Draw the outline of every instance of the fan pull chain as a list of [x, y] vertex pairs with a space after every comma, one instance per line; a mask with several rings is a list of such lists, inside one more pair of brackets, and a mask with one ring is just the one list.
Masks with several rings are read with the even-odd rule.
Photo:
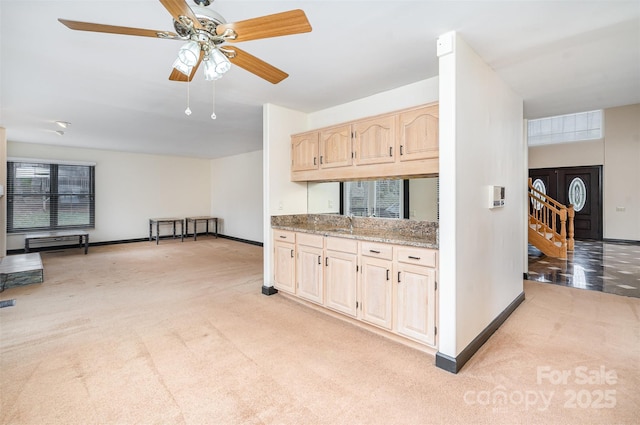
[[211, 119], [215, 120], [217, 117], [215, 113], [215, 81], [216, 80], [212, 81], [212, 110]]
[[188, 116], [190, 116], [192, 112], [189, 106], [190, 104], [190, 82], [188, 78], [187, 85], [187, 107], [185, 110], [185, 114]]

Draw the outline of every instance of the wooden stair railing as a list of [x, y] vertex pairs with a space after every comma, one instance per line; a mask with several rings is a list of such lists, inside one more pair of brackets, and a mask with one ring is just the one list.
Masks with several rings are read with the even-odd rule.
[[535, 246], [546, 255], [562, 259], [567, 259], [567, 251], [572, 251], [574, 248], [574, 217], [575, 213], [572, 205], [566, 206], [558, 202], [544, 193], [539, 191], [533, 187], [531, 178], [528, 183], [529, 187], [528, 197], [529, 201], [529, 220], [528, 227], [529, 242]]

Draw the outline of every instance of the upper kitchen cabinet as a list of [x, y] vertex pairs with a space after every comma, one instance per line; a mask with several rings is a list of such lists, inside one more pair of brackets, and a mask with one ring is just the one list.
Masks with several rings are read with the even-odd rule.
[[399, 118], [398, 148], [400, 161], [406, 161], [433, 158], [439, 157], [438, 110], [438, 105], [434, 105], [427, 107], [408, 111], [400, 113]]
[[320, 168], [329, 168], [344, 167], [352, 165], [352, 138], [351, 125], [348, 124], [320, 130], [319, 134], [320, 154]]
[[[292, 136], [292, 162], [291, 177], [292, 181], [345, 181], [350, 180], [419, 177], [436, 176], [439, 171], [438, 104], [431, 104], [359, 120]], [[318, 151], [314, 154], [313, 134], [317, 136]]]
[[362, 165], [386, 163], [391, 163], [395, 161], [394, 153], [396, 133], [396, 115], [389, 115], [356, 122], [353, 125], [354, 164], [358, 165]]
[[319, 159], [318, 131], [315, 131], [294, 135], [291, 140], [291, 172], [314, 170], [318, 169]]

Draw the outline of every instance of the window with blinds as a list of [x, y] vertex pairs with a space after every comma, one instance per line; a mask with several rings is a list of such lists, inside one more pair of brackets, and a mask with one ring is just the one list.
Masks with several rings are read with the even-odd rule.
[[399, 218], [403, 217], [403, 191], [402, 180], [377, 180], [375, 181], [360, 181], [346, 182], [344, 185], [344, 213], [348, 215], [371, 217]]
[[13, 233], [29, 231], [56, 230], [74, 228], [93, 228], [95, 224], [95, 165], [77, 165], [46, 163], [8, 161], [7, 166], [7, 233]]

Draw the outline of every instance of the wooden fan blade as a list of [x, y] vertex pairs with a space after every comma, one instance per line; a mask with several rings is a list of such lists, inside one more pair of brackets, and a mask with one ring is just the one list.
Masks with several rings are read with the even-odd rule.
[[176, 34], [171, 32], [127, 27], [108, 25], [68, 20], [64, 19], [58, 19], [58, 21], [73, 30], [87, 31], [127, 35], [142, 36], [159, 38], [182, 39]]
[[240, 42], [265, 38], [282, 36], [308, 32], [312, 29], [303, 10], [297, 9], [289, 11], [246, 20], [234, 23], [222, 24], [216, 27], [216, 34], [221, 35], [228, 29], [232, 29], [237, 35], [237, 39], [228, 39], [229, 42]]
[[203, 29], [201, 24], [193, 12], [188, 6], [185, 2], [185, 0], [160, 0], [161, 4], [163, 5], [176, 21], [181, 22], [180, 16], [184, 16], [188, 18], [193, 22], [193, 26], [198, 29]]
[[288, 77], [288, 74], [273, 66], [250, 54], [234, 46], [234, 47], [224, 49], [230, 51], [235, 51], [235, 57], [230, 58], [230, 61], [234, 64], [268, 81], [274, 84], [276, 84]]
[[204, 51], [201, 50], [199, 59], [195, 66], [193, 67], [188, 79], [186, 75], [174, 68], [173, 68], [168, 80], [183, 82], [191, 81], [194, 77], [197, 70], [204, 57]]

